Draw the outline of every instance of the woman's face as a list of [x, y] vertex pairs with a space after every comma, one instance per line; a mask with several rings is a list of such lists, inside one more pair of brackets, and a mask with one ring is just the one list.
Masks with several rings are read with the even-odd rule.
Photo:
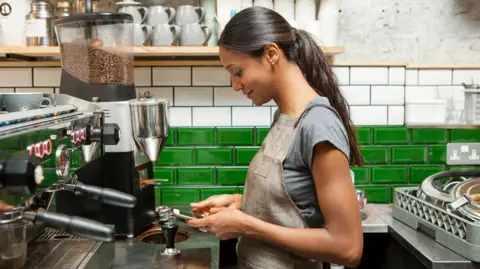
[[238, 91], [242, 91], [244, 95], [251, 99], [256, 106], [259, 106], [268, 102], [274, 97], [276, 92], [274, 84], [275, 80], [273, 70], [270, 64], [263, 55], [260, 59], [252, 57], [248, 55], [239, 53], [220, 47], [220, 60], [225, 69], [230, 73], [233, 90]]

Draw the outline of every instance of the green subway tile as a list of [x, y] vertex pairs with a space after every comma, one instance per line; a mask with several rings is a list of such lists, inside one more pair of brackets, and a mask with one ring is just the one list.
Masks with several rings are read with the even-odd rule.
[[427, 148], [424, 146], [406, 146], [404, 147], [392, 147], [392, 164], [408, 164], [427, 163]]
[[215, 195], [228, 194], [236, 194], [237, 192], [237, 188], [235, 187], [222, 187], [218, 188], [201, 188], [200, 191], [200, 200], [204, 200], [211, 196]]
[[193, 148], [164, 148], [161, 152], [158, 162], [159, 165], [193, 165], [194, 163], [194, 153]]
[[216, 171], [217, 184], [222, 185], [244, 185], [248, 171], [248, 168], [230, 168], [224, 167], [222, 168], [217, 168]]
[[448, 131], [443, 129], [413, 129], [412, 132], [412, 143], [415, 144], [429, 144], [427, 143], [436, 144], [442, 144], [447, 143]]
[[358, 189], [366, 191], [365, 192], [365, 196], [367, 199], [367, 203], [389, 203], [390, 199], [389, 190], [389, 186], [357, 186], [354, 188]]
[[453, 142], [479, 142], [480, 140], [480, 129], [453, 129], [452, 131], [451, 129], [450, 141]]
[[246, 145], [254, 145], [254, 133], [253, 128], [217, 128], [216, 139], [216, 145], [231, 145], [233, 146], [240, 145], [248, 146]]
[[[411, 184], [407, 185], [391, 185], [390, 188], [390, 202], [391, 204], [394, 200], [395, 190], [396, 188], [413, 187], [419, 187], [419, 185], [414, 184]], [[367, 202], [368, 204], [368, 201]]]
[[196, 148], [196, 165], [233, 165], [233, 148]]
[[209, 184], [213, 185], [214, 183], [214, 168], [178, 168], [177, 170], [177, 174], [178, 184], [181, 185], [185, 185], [189, 184], [194, 185], [204, 185]]
[[448, 170], [463, 170], [476, 169], [480, 169], [480, 166], [450, 166], [449, 165]]
[[400, 183], [408, 183], [408, 166], [377, 166], [372, 168], [372, 183], [377, 184]]
[[161, 185], [171, 185], [175, 184], [175, 169], [173, 168], [159, 168], [155, 167], [153, 170], [154, 180], [155, 178], [155, 183]]
[[193, 202], [198, 202], [199, 200], [198, 193], [198, 189], [196, 188], [163, 188], [162, 191], [161, 196], [163, 206], [164, 205], [188, 205]]
[[237, 192], [238, 193], [243, 195], [244, 193], [244, 187], [238, 187]]
[[373, 143], [376, 144], [408, 144], [409, 142], [409, 136], [408, 129], [407, 129], [403, 127], [379, 127], [373, 129]]
[[354, 177], [355, 183], [355, 185], [360, 184], [365, 184], [369, 183], [371, 175], [370, 168], [368, 167], [351, 167], [351, 169], [354, 173], [355, 179]]
[[266, 137], [269, 131], [269, 128], [256, 128], [256, 145], [259, 146], [261, 145], [263, 141]]
[[367, 127], [358, 127], [356, 130], [358, 142], [361, 145], [368, 145], [372, 143], [372, 129]]
[[214, 128], [177, 128], [177, 146], [184, 146], [205, 145], [214, 145]]
[[384, 164], [388, 163], [389, 155], [389, 148], [387, 147], [371, 146], [364, 146], [362, 147], [361, 148], [361, 152], [364, 158], [365, 164]]
[[438, 165], [434, 166], [411, 166], [410, 175], [410, 183], [420, 183], [424, 181], [427, 177], [432, 175], [433, 174], [446, 170], [446, 167], [442, 165]]
[[259, 150], [259, 148], [257, 147], [253, 147], [251, 148], [235, 148], [235, 165], [244, 165], [248, 166], [255, 155]]
[[434, 164], [444, 164], [446, 161], [446, 146], [444, 145], [431, 145], [433, 146], [429, 146], [428, 151], [429, 163]]
[[174, 146], [175, 144], [175, 135], [176, 131], [175, 133], [175, 128], [172, 128], [172, 126], [169, 130], [169, 134], [165, 142], [165, 146]]

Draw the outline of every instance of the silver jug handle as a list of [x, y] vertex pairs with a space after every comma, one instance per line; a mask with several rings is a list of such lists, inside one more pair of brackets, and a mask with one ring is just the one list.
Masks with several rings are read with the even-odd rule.
[[181, 31], [181, 27], [176, 25], [170, 25], [170, 30], [174, 32], [174, 36], [172, 41], [171, 44], [173, 46], [179, 45], [178, 44], [180, 37]]
[[205, 46], [209, 43], [208, 42], [212, 35], [212, 31], [207, 25], [203, 25], [200, 27], [204, 30], [206, 37], [202, 44], [204, 46]]
[[142, 25], [142, 28], [146, 29], [146, 33], [145, 38], [143, 42], [144, 46], [145, 44], [145, 43], [151, 39], [153, 32], [153, 27], [150, 25]]
[[167, 9], [167, 13], [169, 16], [168, 24], [170, 24], [172, 22], [176, 15], [176, 10], [172, 7], [168, 7]]
[[142, 20], [140, 23], [141, 24], [147, 19], [148, 15], [148, 8], [146, 7], [137, 7], [138, 10], [143, 10], [144, 12]]

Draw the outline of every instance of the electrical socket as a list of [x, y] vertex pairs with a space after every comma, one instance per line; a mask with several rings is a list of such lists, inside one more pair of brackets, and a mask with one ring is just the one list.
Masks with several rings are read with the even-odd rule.
[[446, 155], [446, 161], [447, 165], [480, 165], [480, 143], [447, 143]]

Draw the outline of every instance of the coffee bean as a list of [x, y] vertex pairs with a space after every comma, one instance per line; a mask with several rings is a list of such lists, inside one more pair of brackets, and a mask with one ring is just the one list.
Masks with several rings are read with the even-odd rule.
[[63, 43], [60, 47], [62, 58], [62, 68], [77, 78], [90, 84], [107, 84], [134, 85], [133, 64], [131, 60], [123, 57], [120, 54], [112, 53], [100, 48], [92, 46], [79, 44]]

